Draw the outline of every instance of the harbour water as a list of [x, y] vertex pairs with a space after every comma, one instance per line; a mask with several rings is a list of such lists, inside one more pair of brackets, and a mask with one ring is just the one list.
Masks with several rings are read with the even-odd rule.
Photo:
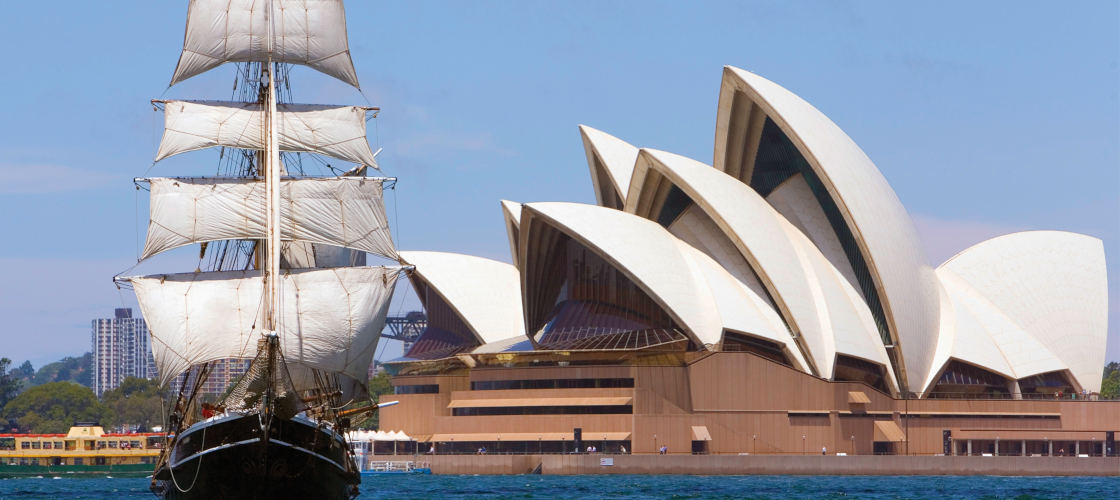
[[[442, 500], [488, 497], [493, 498], [545, 499], [564, 498], [674, 498], [691, 499], [724, 498], [784, 498], [807, 499], [834, 498], [905, 499], [977, 498], [992, 499], [1050, 499], [1054, 498], [1107, 499], [1120, 498], [1120, 477], [1002, 477], [980, 476], [545, 476], [533, 475], [483, 476], [388, 475], [363, 477], [360, 499], [420, 499], [438, 497]], [[92, 499], [153, 498], [148, 489], [148, 478], [50, 478], [0, 479], [0, 498], [41, 499]]]

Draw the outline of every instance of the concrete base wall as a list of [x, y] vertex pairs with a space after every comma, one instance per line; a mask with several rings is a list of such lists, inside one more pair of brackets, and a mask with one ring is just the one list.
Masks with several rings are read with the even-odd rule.
[[[746, 456], [711, 455], [594, 455], [466, 455], [424, 456], [423, 460], [430, 462], [434, 474], [530, 474], [539, 464], [542, 474], [568, 475], [589, 474], [681, 474], [704, 475], [957, 475], [1046, 476], [1120, 476], [1120, 457], [988, 457], [966, 456], [783, 456], [762, 455]], [[601, 465], [602, 459], [613, 459], [613, 466]]]

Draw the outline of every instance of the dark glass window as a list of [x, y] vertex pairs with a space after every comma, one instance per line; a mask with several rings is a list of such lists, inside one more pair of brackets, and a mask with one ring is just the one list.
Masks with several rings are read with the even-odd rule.
[[470, 390], [508, 390], [531, 389], [557, 389], [580, 388], [634, 388], [634, 378], [601, 378], [599, 379], [553, 379], [519, 380], [472, 381]]
[[394, 387], [394, 394], [435, 394], [439, 392], [439, 384], [424, 384], [422, 385], [402, 385]]
[[730, 332], [724, 332], [723, 351], [732, 352], [750, 352], [784, 365], [790, 366], [790, 363], [782, 348], [779, 344], [763, 339], [757, 337]]
[[1005, 396], [1008, 392], [1008, 380], [1004, 377], [993, 372], [971, 365], [954, 360], [949, 363], [931, 392], [929, 398], [982, 397]]
[[657, 218], [657, 222], [664, 227], [670, 226], [693, 202], [685, 192], [674, 184], [667, 194], [664, 202]]
[[761, 196], [766, 197], [783, 182], [792, 176], [810, 169], [808, 163], [788, 137], [775, 122], [767, 118], [763, 128], [758, 150], [755, 159], [750, 184]]
[[449, 357], [477, 346], [478, 342], [469, 328], [456, 312], [430, 287], [418, 278], [411, 282], [425, 309], [427, 316], [427, 326], [407, 353], [407, 357], [418, 359], [437, 359]]
[[1019, 380], [1020, 391], [1023, 393], [1024, 397], [1031, 395], [1037, 395], [1050, 397], [1059, 392], [1064, 392], [1069, 393], [1073, 392], [1073, 387], [1064, 373], [1055, 371], [1036, 375], [1024, 378]]
[[838, 355], [835, 363], [833, 380], [842, 381], [862, 382], [884, 393], [889, 393], [886, 383], [882, 366], [865, 360], [843, 355]]

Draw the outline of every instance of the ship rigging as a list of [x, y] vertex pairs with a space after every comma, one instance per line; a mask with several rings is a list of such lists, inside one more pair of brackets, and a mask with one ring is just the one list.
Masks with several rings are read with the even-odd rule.
[[[369, 168], [380, 170], [367, 138], [366, 123], [380, 108], [293, 103], [289, 76], [292, 65], [304, 65], [359, 88], [349, 51], [342, 0], [191, 0], [183, 48], [171, 85], [227, 63], [237, 63], [233, 101], [155, 100], [152, 104], [164, 114], [164, 131], [155, 160], [206, 148], [220, 148], [216, 177], [148, 177], [135, 179], [150, 191], [150, 220], [140, 261], [174, 248], [199, 244], [199, 262], [195, 272], [114, 277], [120, 286], [133, 288], [149, 325], [161, 385], [178, 385], [168, 416], [168, 443], [156, 465], [151, 489], [165, 498], [257, 498], [301, 495], [319, 498], [344, 498], [356, 495], [359, 477], [344, 436], [351, 420], [379, 408], [369, 404], [365, 376], [386, 318], [393, 288], [403, 265], [365, 266], [367, 252], [396, 262], [397, 254], [384, 210], [383, 189], [394, 185], [396, 178], [365, 176]], [[217, 360], [252, 359], [248, 372], [218, 401], [200, 401], [200, 390]], [[308, 176], [302, 162], [311, 157], [336, 176]], [[339, 170], [320, 157], [346, 162], [354, 167]]]

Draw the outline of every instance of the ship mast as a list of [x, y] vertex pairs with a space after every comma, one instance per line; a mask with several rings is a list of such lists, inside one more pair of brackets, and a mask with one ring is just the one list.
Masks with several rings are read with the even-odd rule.
[[266, 234], [265, 251], [267, 268], [264, 273], [266, 313], [264, 324], [265, 336], [276, 336], [279, 329], [279, 310], [280, 228], [280, 164], [276, 122], [277, 108], [275, 69], [273, 61], [274, 41], [273, 30], [274, 22], [272, 0], [266, 6], [267, 26], [267, 48], [268, 58], [264, 65], [268, 76], [268, 82], [266, 120], [267, 135], [266, 142], [265, 180], [266, 196]]

